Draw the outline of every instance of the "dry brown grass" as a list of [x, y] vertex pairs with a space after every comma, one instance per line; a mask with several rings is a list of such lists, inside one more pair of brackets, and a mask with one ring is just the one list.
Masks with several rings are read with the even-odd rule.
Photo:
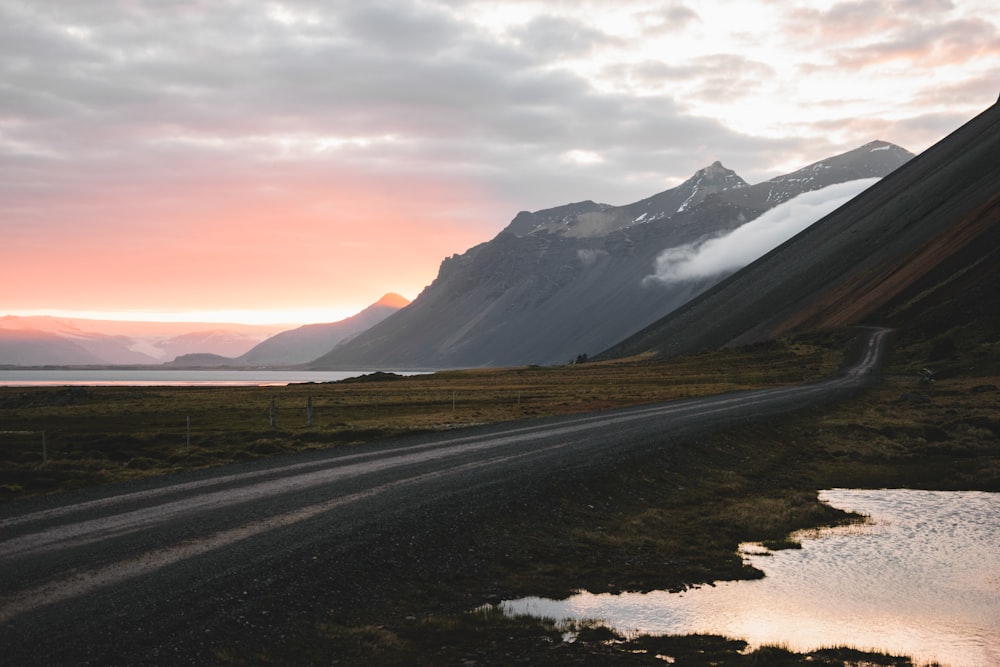
[[[378, 373], [349, 381], [275, 387], [83, 387], [0, 388], [0, 496], [9, 497], [42, 493], [328, 447], [350, 445], [410, 432], [445, 430], [476, 424], [589, 411], [808, 380], [832, 373], [844, 353], [828, 341], [803, 340], [757, 345], [737, 351], [714, 352], [655, 363], [634, 360], [549, 367], [459, 370], [407, 377]], [[312, 402], [312, 423], [307, 426], [307, 403]], [[272, 401], [275, 419], [271, 427]]]

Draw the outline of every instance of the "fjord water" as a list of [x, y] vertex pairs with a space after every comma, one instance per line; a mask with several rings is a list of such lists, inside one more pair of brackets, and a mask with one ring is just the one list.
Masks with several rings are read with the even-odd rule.
[[503, 603], [506, 612], [564, 619], [599, 619], [624, 634], [672, 634], [711, 633], [746, 639], [751, 645], [778, 644], [799, 652], [840, 645], [911, 656], [920, 664], [934, 661], [953, 667], [1000, 666], [1000, 493], [900, 490], [834, 490], [823, 491], [819, 498], [833, 506], [871, 517], [866, 524], [799, 533], [803, 549], [769, 552], [759, 547], [745, 546], [745, 558], [767, 575], [762, 580], [719, 583], [677, 594], [660, 591], [645, 594], [597, 595], [582, 593], [562, 601], [528, 598]]
[[47, 370], [0, 370], [0, 386], [207, 386], [273, 386], [307, 382], [330, 382], [366, 374], [368, 371], [289, 371], [267, 370], [139, 370], [135, 369], [81, 370]]

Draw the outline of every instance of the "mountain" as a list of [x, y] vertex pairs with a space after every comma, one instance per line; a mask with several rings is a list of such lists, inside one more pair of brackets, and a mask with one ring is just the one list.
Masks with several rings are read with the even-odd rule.
[[0, 365], [24, 366], [47, 365], [91, 365], [104, 363], [102, 359], [73, 341], [52, 333], [26, 329], [10, 329], [0, 328]]
[[176, 357], [173, 361], [165, 362], [163, 366], [186, 369], [197, 368], [209, 368], [214, 369], [222, 367], [230, 367], [235, 365], [232, 358], [210, 353], [186, 353]]
[[251, 366], [281, 366], [302, 364], [313, 360], [331, 350], [340, 343], [349, 339], [368, 329], [409, 304], [408, 300], [396, 293], [387, 293], [380, 300], [353, 316], [333, 323], [311, 324], [277, 334], [263, 341], [233, 361], [234, 365]]
[[1000, 106], [994, 105], [857, 197], [679, 309], [600, 355], [609, 358], [644, 353], [671, 355], [767, 340], [789, 333], [863, 324], [897, 327], [904, 338], [919, 331], [917, 350], [923, 359], [943, 358], [947, 350], [963, 346], [971, 350], [968, 364], [1000, 366], [1000, 251]]
[[400, 368], [435, 368], [564, 363], [582, 354], [592, 354], [606, 348], [659, 319], [717, 282], [721, 276], [668, 285], [645, 280], [654, 270], [656, 259], [665, 250], [730, 232], [793, 196], [849, 180], [884, 176], [913, 156], [895, 145], [876, 142], [753, 186], [716, 161], [680, 185], [624, 207], [586, 201], [541, 211], [520, 213], [493, 239], [443, 261], [436, 279], [407, 307], [310, 364], [319, 369]]
[[616, 207], [587, 201], [535, 212], [520, 212], [504, 230], [519, 237], [547, 232], [563, 236], [584, 237], [597, 237], [638, 224], [655, 222], [694, 207], [703, 202], [707, 196], [726, 190], [747, 187], [747, 183], [734, 172], [726, 168], [718, 161], [700, 170], [679, 186], [626, 206]]
[[236, 356], [244, 353], [262, 340], [279, 331], [282, 327], [252, 325], [208, 323], [136, 322], [38, 316], [23, 317], [4, 316], [0, 318], [0, 365], [34, 366], [39, 365], [145, 365], [158, 364], [183, 354], [205, 352], [228, 356]]
[[129, 336], [95, 331], [97, 322], [55, 318], [42, 316], [34, 317], [0, 316], [0, 364], [26, 366], [43, 365], [149, 364], [158, 362], [155, 358], [138, 349], [135, 340]]

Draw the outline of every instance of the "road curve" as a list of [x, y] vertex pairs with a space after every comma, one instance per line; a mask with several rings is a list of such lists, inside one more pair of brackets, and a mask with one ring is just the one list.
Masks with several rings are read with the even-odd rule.
[[[214, 621], [219, 618], [242, 619], [254, 596], [271, 599], [277, 586], [306, 590], [308, 585], [291, 583], [358, 554], [365, 543], [419, 512], [423, 516], [518, 493], [518, 489], [573, 469], [600, 467], [742, 420], [777, 414], [840, 396], [867, 383], [881, 361], [887, 330], [870, 329], [858, 360], [835, 377], [818, 383], [743, 392], [557, 418], [515, 422], [334, 450], [319, 454], [149, 481], [112, 492], [100, 490], [18, 502], [0, 507], [0, 632], [5, 664], [126, 664], [199, 662], [199, 631], [229, 627]], [[316, 587], [337, 587], [326, 571]]]

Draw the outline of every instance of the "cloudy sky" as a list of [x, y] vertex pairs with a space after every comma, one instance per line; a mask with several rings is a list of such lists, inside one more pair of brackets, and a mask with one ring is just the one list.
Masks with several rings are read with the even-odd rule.
[[0, 0], [0, 313], [63, 313], [160, 318], [179, 313], [195, 319], [331, 321], [357, 311], [391, 290], [413, 299], [435, 276], [442, 259], [493, 237], [519, 212], [587, 199], [622, 205], [675, 185], [717, 159], [753, 183], [880, 138], [918, 153], [996, 101], [1000, 86], [1000, 23], [995, 0], [861, 0], [845, 2], [764, 0], [635, 1], [629, 0], [348, 0], [272, 2], [233, 0]]

